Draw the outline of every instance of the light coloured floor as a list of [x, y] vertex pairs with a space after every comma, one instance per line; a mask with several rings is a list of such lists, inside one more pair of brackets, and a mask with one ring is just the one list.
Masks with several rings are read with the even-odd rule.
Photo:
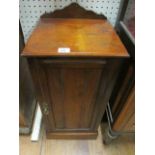
[[52, 140], [46, 139], [44, 128], [42, 128], [42, 129], [39, 142], [31, 142], [30, 140], [30, 136], [20, 136], [20, 155], [134, 155], [135, 153], [134, 137], [128, 136], [126, 136], [120, 137], [112, 141], [113, 142], [109, 145], [104, 145], [103, 143], [101, 131], [100, 127], [99, 129], [99, 134], [96, 140]]

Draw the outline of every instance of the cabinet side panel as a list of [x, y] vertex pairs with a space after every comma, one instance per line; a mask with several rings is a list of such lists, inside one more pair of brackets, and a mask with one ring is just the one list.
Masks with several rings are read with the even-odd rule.
[[94, 108], [94, 114], [92, 116], [92, 121], [91, 128], [93, 129], [97, 129], [100, 123], [105, 111], [106, 106], [109, 101], [110, 96], [115, 82], [116, 82], [116, 80], [120, 66], [122, 62], [122, 60], [120, 59], [115, 59], [117, 60], [111, 59], [111, 61], [110, 59], [102, 72], [100, 83], [98, 90], [98, 92], [95, 105]]

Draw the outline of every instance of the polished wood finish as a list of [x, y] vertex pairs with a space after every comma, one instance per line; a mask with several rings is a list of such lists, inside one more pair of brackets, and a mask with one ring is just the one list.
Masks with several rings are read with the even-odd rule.
[[[129, 63], [128, 69], [126, 65], [125, 68], [127, 71], [124, 75], [124, 70], [120, 72], [121, 73], [123, 74], [123, 79], [121, 74], [119, 74], [117, 81], [117, 83], [114, 88], [113, 91], [112, 95], [110, 99], [110, 104], [111, 114], [108, 112], [107, 112], [109, 124], [108, 128], [103, 132], [104, 142], [105, 144], [109, 144], [111, 141], [119, 136], [128, 135], [133, 136], [135, 132], [135, 93], [134, 74], [134, 68], [133, 62], [131, 63]], [[112, 119], [109, 118], [112, 117]], [[117, 85], [117, 90], [116, 88]], [[124, 69], [124, 65], [123, 68]]]
[[135, 118], [134, 120], [135, 112], [135, 88], [133, 87], [128, 96], [124, 106], [123, 107], [118, 116], [115, 120], [115, 121], [112, 128], [113, 128], [114, 131], [132, 132], [136, 131], [135, 130], [134, 125], [135, 127]]
[[[36, 103], [35, 95], [32, 81], [28, 66], [26, 58], [19, 56], [19, 123], [20, 129], [23, 129], [21, 130], [25, 132], [23, 133], [29, 133], [31, 129], [33, 117], [34, 115]], [[24, 47], [24, 40], [21, 27], [20, 25], [19, 34], [19, 49], [20, 53], [21, 53]], [[22, 133], [21, 131], [20, 133]], [[27, 130], [24, 130], [25, 129]]]
[[133, 67], [132, 62], [127, 63], [129, 64], [125, 63], [121, 70], [120, 74], [118, 78], [118, 82], [116, 83], [115, 87], [117, 87], [116, 91], [115, 88], [112, 95], [113, 98], [110, 103], [111, 103], [113, 117], [115, 117], [113, 118], [117, 117], [117, 116], [123, 107], [129, 95], [131, 90], [134, 86], [135, 81], [134, 76], [135, 72], [134, 74], [134, 65]]
[[134, 126], [135, 122], [134, 118], [135, 112], [135, 78], [134, 80], [135, 74], [134, 65], [133, 61], [130, 60], [129, 62], [124, 64], [124, 65], [120, 71], [121, 71], [118, 77], [117, 81], [118, 81], [115, 85], [113, 92], [110, 99], [110, 104], [113, 118], [112, 129], [115, 132], [120, 132], [118, 133], [124, 132], [122, 133], [134, 132]]
[[[107, 20], [93, 19], [57, 19], [52, 19], [46, 18], [42, 19], [41, 19], [37, 27], [31, 35], [23, 52], [22, 55], [27, 56], [67, 56], [78, 57], [76, 56], [91, 57], [97, 56], [100, 57], [127, 57], [128, 55], [127, 51], [114, 30]], [[58, 49], [64, 47], [70, 48], [70, 53], [58, 53]]]
[[[46, 128], [46, 133], [49, 138], [61, 138], [70, 139], [76, 138], [77, 139], [96, 138], [97, 134], [97, 130], [105, 110], [106, 105], [109, 99], [121, 64], [124, 58], [128, 58], [128, 53], [110, 24], [105, 20], [97, 19], [49, 18], [42, 18], [29, 39], [22, 55], [27, 57], [31, 71], [39, 102], [41, 107]], [[57, 49], [62, 48], [70, 48], [70, 53], [59, 53]], [[88, 15], [85, 10], [85, 15], [84, 18]]]
[[79, 140], [81, 139], [75, 140], [67, 140], [47, 139], [44, 130], [41, 133], [41, 135], [39, 141], [35, 142], [30, 141], [31, 137], [29, 136], [20, 136], [19, 139], [19, 154], [22, 155], [134, 155], [135, 153], [135, 147], [134, 138], [130, 136], [126, 136], [120, 137], [111, 143], [111, 145], [107, 146], [103, 145], [101, 130], [100, 127], [98, 131], [99, 134], [96, 140]]
[[[38, 95], [38, 99], [41, 105], [42, 111], [44, 115], [44, 120], [46, 123], [46, 127], [47, 133], [51, 133], [49, 137], [54, 138], [64, 138], [68, 136], [68, 138], [92, 138], [91, 133], [96, 131], [100, 123], [102, 117], [104, 113], [106, 105], [110, 96], [116, 77], [119, 66], [120, 66], [121, 60], [109, 59], [96, 59], [92, 60], [84, 58], [75, 60], [71, 59], [57, 58], [29, 58], [29, 63]], [[43, 111], [45, 107], [48, 109], [48, 113]], [[79, 132], [75, 137], [75, 130]], [[64, 132], [69, 133], [61, 136]], [[88, 134], [84, 136], [83, 132]], [[97, 134], [94, 134], [93, 137], [97, 136]]]
[[90, 132], [92, 131], [87, 132], [89, 131], [78, 132], [74, 131], [72, 132], [54, 132], [56, 133], [52, 132], [46, 133], [47, 137], [47, 138], [52, 139], [96, 139], [96, 138], [98, 134], [97, 130], [96, 132], [94, 131]]
[[73, 3], [63, 9], [61, 10], [55, 10], [54, 12], [46, 13], [41, 16], [41, 18], [74, 18], [78, 19], [76, 18], [87, 19], [108, 19], [105, 16], [100, 14], [101, 15], [99, 15], [92, 11], [88, 10], [86, 10], [78, 4], [77, 3]]

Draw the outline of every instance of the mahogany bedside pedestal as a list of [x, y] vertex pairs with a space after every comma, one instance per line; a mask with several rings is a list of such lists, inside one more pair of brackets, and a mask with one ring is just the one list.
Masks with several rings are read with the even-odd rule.
[[128, 57], [128, 53], [117, 35], [110, 24], [106, 20], [96, 19], [72, 19], [42, 18], [34, 31], [28, 41], [22, 54], [23, 56], [27, 57], [36, 91], [38, 100], [40, 104], [46, 128], [47, 138], [66, 139], [95, 139], [97, 136], [97, 131], [113, 88], [121, 64], [124, 59]]

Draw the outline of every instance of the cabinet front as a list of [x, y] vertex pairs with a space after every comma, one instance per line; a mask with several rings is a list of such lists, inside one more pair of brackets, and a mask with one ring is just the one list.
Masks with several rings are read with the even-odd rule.
[[[48, 59], [35, 59], [30, 61], [32, 65], [31, 67], [33, 75], [35, 75], [35, 82], [39, 100], [46, 124], [47, 132], [57, 132], [61, 131], [65, 132], [78, 131], [96, 131], [101, 120], [104, 112], [110, 89], [108, 81], [114, 79], [112, 74], [116, 74], [115, 70], [112, 71], [108, 60], [82, 60]], [[116, 64], [113, 66], [117, 66]]]

